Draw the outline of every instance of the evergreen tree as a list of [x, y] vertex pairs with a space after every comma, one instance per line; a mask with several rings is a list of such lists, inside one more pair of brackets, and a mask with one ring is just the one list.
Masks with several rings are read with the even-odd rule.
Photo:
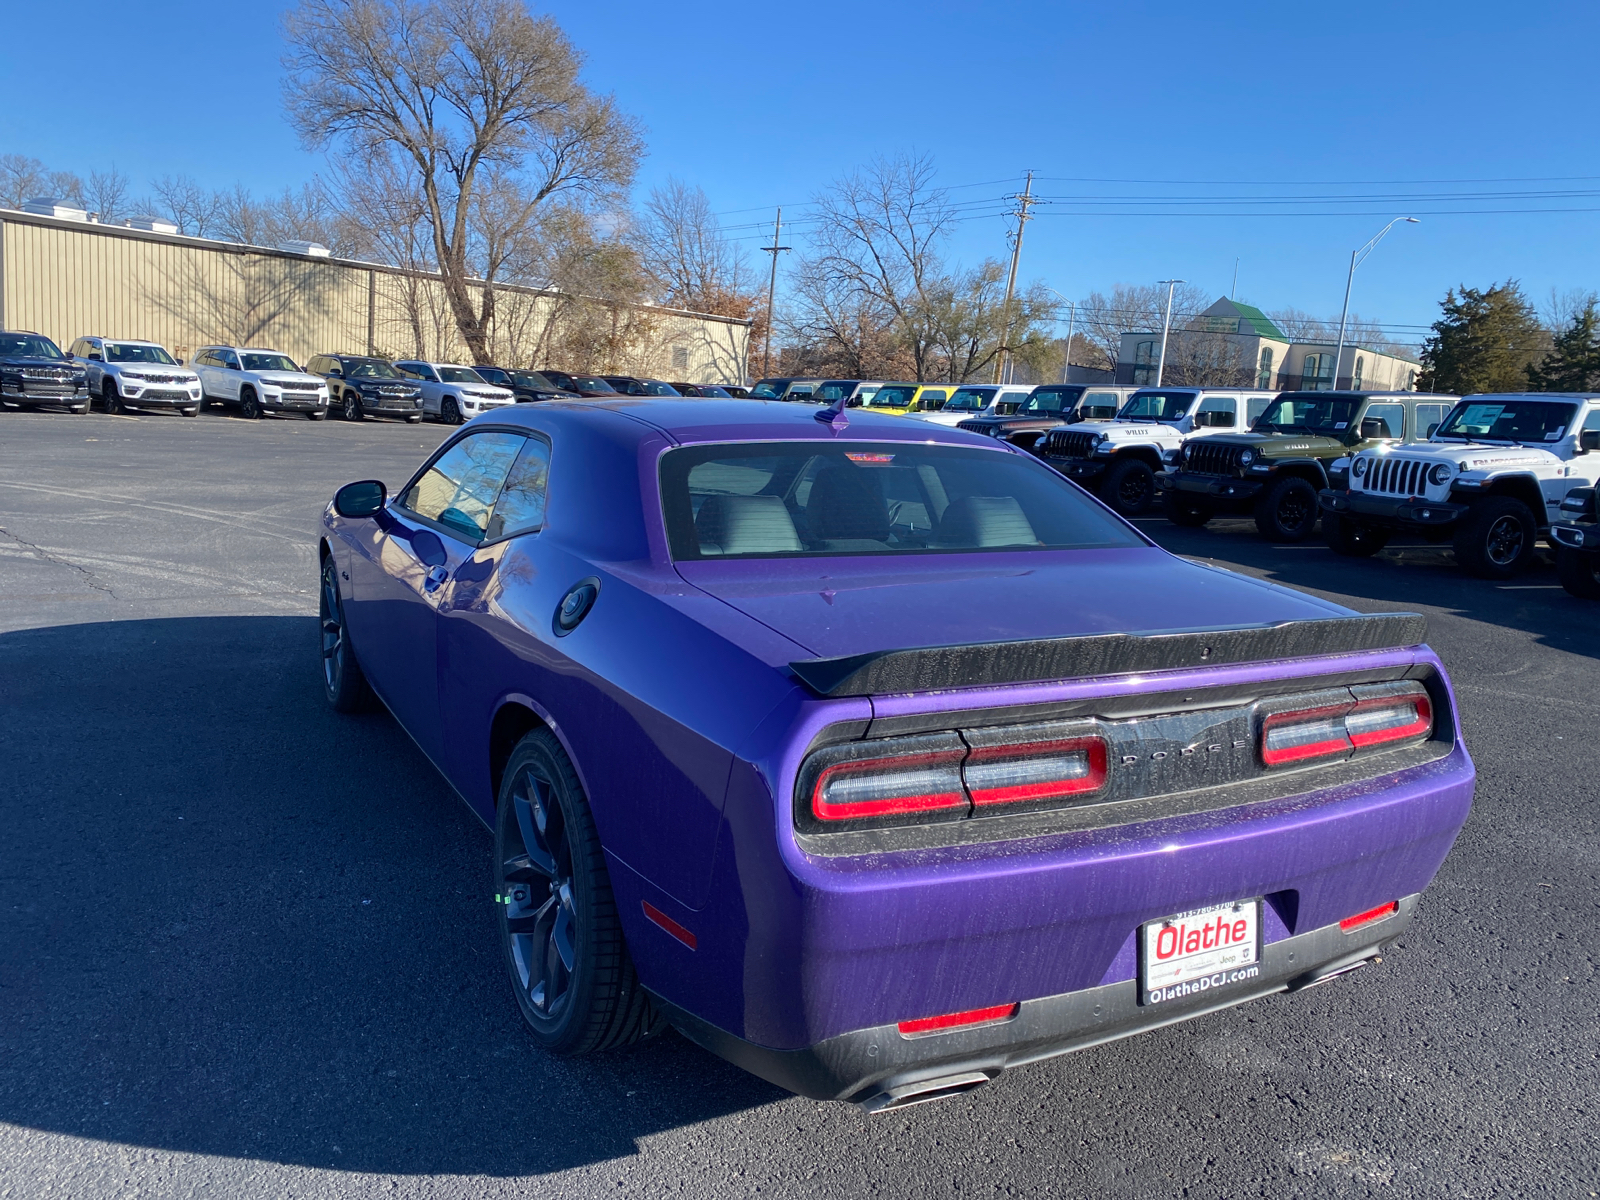
[[1595, 299], [1591, 298], [1582, 312], [1575, 315], [1570, 326], [1555, 337], [1552, 350], [1542, 361], [1527, 368], [1528, 384], [1533, 391], [1586, 392], [1600, 391], [1600, 316]]
[[1425, 368], [1420, 385], [1428, 390], [1452, 394], [1519, 391], [1527, 389], [1527, 368], [1544, 354], [1550, 339], [1514, 279], [1481, 291], [1463, 286], [1457, 291], [1452, 289], [1441, 303], [1443, 317], [1433, 325], [1433, 335], [1427, 339], [1421, 358]]

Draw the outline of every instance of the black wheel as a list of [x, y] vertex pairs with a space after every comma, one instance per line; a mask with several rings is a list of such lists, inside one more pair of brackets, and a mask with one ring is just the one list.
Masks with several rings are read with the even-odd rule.
[[1556, 550], [1556, 566], [1562, 586], [1574, 597], [1591, 600], [1600, 600], [1600, 554], [1576, 550], [1558, 546]]
[[321, 421], [325, 419], [327, 415], [326, 409], [318, 409], [308, 412], [308, 419], [312, 421]]
[[1104, 476], [1101, 492], [1109, 505], [1118, 512], [1130, 516], [1139, 515], [1148, 511], [1154, 502], [1156, 491], [1154, 473], [1147, 463], [1135, 459], [1114, 462]]
[[457, 401], [453, 398], [446, 397], [441, 403], [441, 420], [448, 425], [455, 426], [464, 423]]
[[1255, 509], [1255, 520], [1259, 533], [1274, 541], [1292, 543], [1303, 542], [1312, 535], [1317, 523], [1320, 505], [1316, 489], [1307, 480], [1297, 477], [1288, 477], [1275, 482], [1260, 499]]
[[330, 556], [324, 560], [321, 575], [319, 614], [325, 697], [336, 711], [347, 713], [359, 711], [369, 706], [371, 701], [370, 689], [348, 639], [334, 559]]
[[1353, 557], [1371, 557], [1385, 546], [1392, 535], [1390, 531], [1359, 524], [1339, 514], [1324, 512], [1321, 519], [1324, 537], [1329, 548], [1342, 555]]
[[1175, 489], [1170, 489], [1162, 494], [1162, 511], [1169, 521], [1182, 527], [1195, 528], [1203, 527], [1212, 518], [1213, 514], [1209, 507], [1203, 503]]
[[547, 728], [528, 733], [508, 760], [499, 794], [496, 824], [496, 893], [500, 899], [501, 941], [518, 1006], [536, 1041], [549, 1051], [569, 1056], [626, 1044], [656, 1031], [661, 1022], [638, 980], [624, 939], [597, 832], [575, 772], [559, 742]]
[[194, 418], [198, 417], [200, 410], [198, 405], [182, 409], [182, 415], [187, 418]]
[[1534, 554], [1537, 526], [1533, 512], [1520, 501], [1508, 496], [1488, 498], [1472, 507], [1459, 523], [1453, 541], [1453, 547], [1459, 564], [1472, 574], [1489, 579], [1508, 579], [1524, 569]]
[[258, 399], [253, 389], [245, 388], [240, 392], [240, 415], [246, 420], [259, 420], [262, 416], [262, 409]]
[[342, 403], [343, 418], [347, 421], [361, 421], [365, 419], [364, 411], [358, 395], [352, 391], [347, 391], [343, 394]]
[[115, 381], [108, 377], [102, 382], [102, 397], [106, 414], [118, 414], [122, 409], [119, 392]]

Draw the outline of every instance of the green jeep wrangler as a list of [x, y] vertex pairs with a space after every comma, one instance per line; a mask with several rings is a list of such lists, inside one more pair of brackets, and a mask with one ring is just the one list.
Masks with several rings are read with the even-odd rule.
[[1157, 477], [1165, 515], [1176, 524], [1198, 528], [1217, 515], [1252, 515], [1261, 534], [1275, 541], [1300, 542], [1312, 535], [1319, 517], [1319, 492], [1329, 485], [1329, 466], [1365, 448], [1425, 440], [1453, 405], [1455, 398], [1415, 392], [1317, 392], [1281, 392], [1246, 433], [1209, 435], [1193, 439], [1169, 456], [1169, 468]]

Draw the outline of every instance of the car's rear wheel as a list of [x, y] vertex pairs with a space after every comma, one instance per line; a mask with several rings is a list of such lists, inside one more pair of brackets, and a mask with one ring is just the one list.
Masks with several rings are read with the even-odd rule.
[[182, 415], [187, 418], [194, 418], [198, 417], [201, 408], [197, 405], [182, 409]]
[[1576, 550], [1565, 547], [1556, 547], [1556, 566], [1562, 586], [1574, 597], [1591, 600], [1600, 600], [1600, 554]]
[[1452, 542], [1458, 563], [1470, 573], [1486, 579], [1509, 579], [1526, 567], [1533, 556], [1538, 531], [1533, 513], [1527, 505], [1511, 496], [1490, 497], [1473, 506], [1459, 524]]
[[1114, 463], [1107, 471], [1103, 481], [1102, 493], [1110, 506], [1120, 513], [1130, 516], [1139, 515], [1148, 511], [1155, 499], [1155, 482], [1154, 473], [1147, 463], [1134, 459]]
[[662, 1024], [637, 978], [622, 932], [597, 830], [573, 766], [553, 733], [542, 727], [526, 735], [510, 755], [499, 791], [495, 842], [496, 882], [503, 950], [518, 1006], [535, 1040], [548, 1051], [570, 1055], [626, 1044], [656, 1031]]
[[249, 388], [243, 388], [240, 394], [240, 413], [243, 418], [249, 420], [261, 419], [262, 411], [260, 403], [253, 389]]
[[102, 398], [106, 414], [118, 414], [121, 410], [121, 405], [119, 392], [116, 383], [108, 377], [102, 383]]
[[1334, 552], [1351, 557], [1371, 557], [1385, 546], [1392, 535], [1389, 531], [1361, 525], [1342, 515], [1324, 512], [1322, 516], [1322, 529], [1326, 543]]
[[343, 418], [347, 421], [361, 421], [365, 419], [365, 414], [358, 395], [351, 391], [347, 391], [343, 394], [342, 403]]
[[1213, 515], [1211, 509], [1201, 502], [1174, 489], [1163, 493], [1162, 506], [1163, 513], [1169, 521], [1182, 527], [1199, 528], [1207, 524]]
[[1256, 507], [1255, 520], [1259, 533], [1273, 541], [1289, 543], [1303, 542], [1314, 532], [1318, 518], [1320, 505], [1316, 489], [1307, 480], [1297, 477], [1288, 477], [1275, 482], [1261, 498]]
[[448, 425], [454, 426], [462, 424], [462, 416], [457, 401], [453, 398], [446, 397], [441, 404], [441, 420]]
[[319, 612], [325, 696], [335, 711], [348, 713], [362, 710], [370, 705], [371, 693], [363, 672], [350, 645], [334, 559], [330, 556], [324, 559], [321, 574]]

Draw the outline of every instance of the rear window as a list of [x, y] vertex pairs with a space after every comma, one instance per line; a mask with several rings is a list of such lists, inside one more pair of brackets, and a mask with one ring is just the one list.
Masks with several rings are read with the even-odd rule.
[[672, 555], [677, 560], [1122, 547], [1143, 546], [1137, 534], [1053, 471], [1025, 457], [1003, 451], [911, 443], [804, 442], [775, 446], [771, 443], [707, 445], [669, 451], [662, 459], [661, 486]]

